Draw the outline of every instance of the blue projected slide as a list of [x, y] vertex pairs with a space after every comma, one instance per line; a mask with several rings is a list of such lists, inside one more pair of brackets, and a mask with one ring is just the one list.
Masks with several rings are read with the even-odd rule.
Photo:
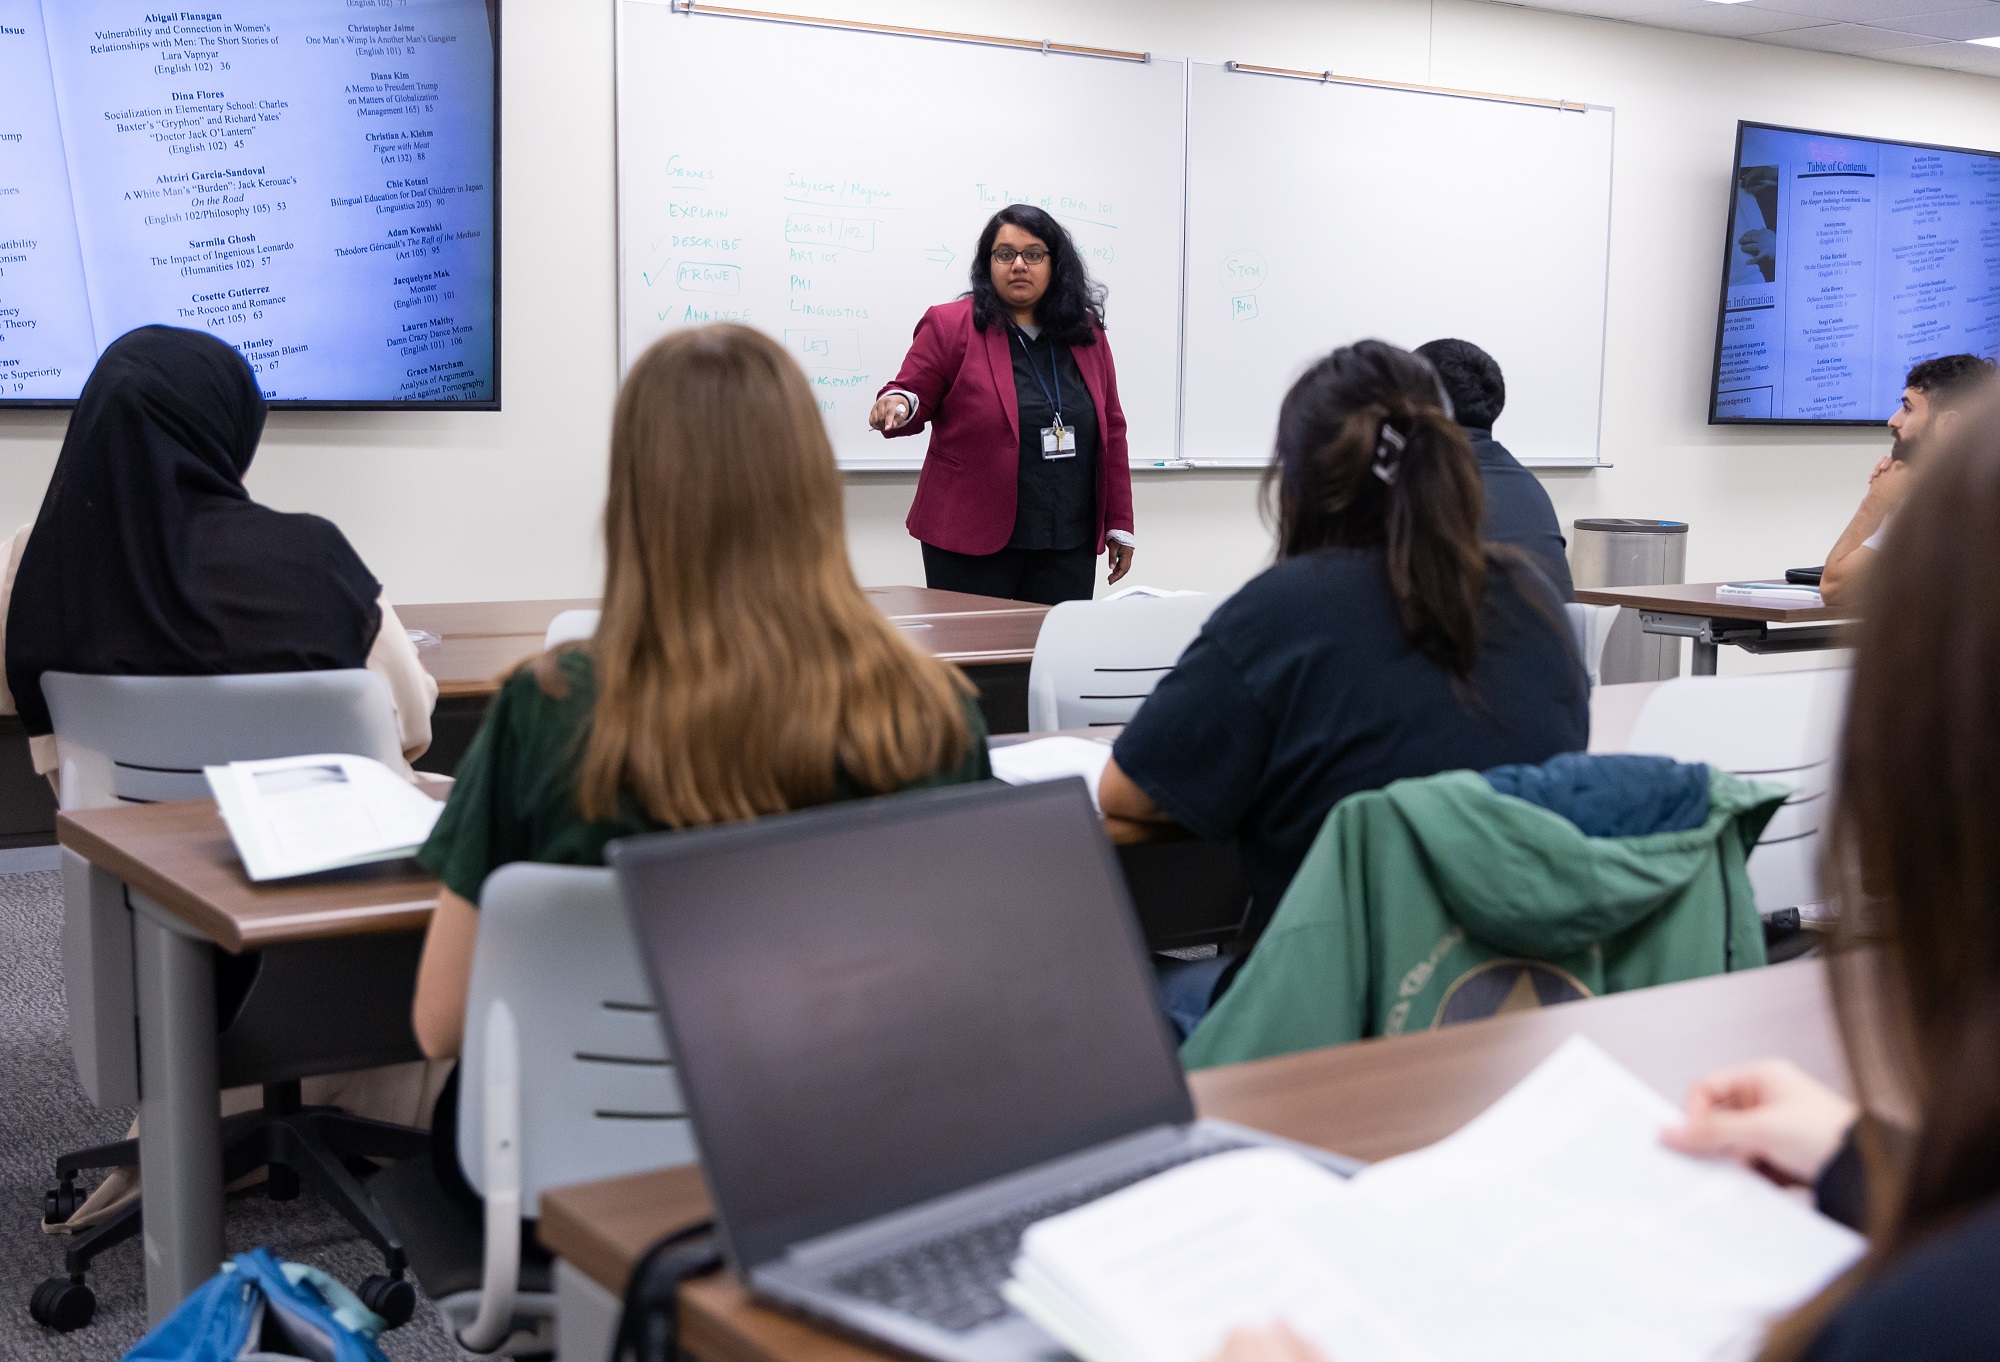
[[2000, 155], [1844, 137], [1744, 123], [1739, 135], [1710, 421], [1880, 422], [1895, 410], [1909, 369], [1922, 360], [1950, 353], [2000, 354]]
[[497, 400], [495, 130], [495, 44], [489, 0], [219, 0], [184, 9], [131, 0], [0, 0], [0, 401], [73, 401], [102, 349], [127, 330], [154, 322], [210, 331], [246, 355], [269, 399], [311, 403], [493, 405]]

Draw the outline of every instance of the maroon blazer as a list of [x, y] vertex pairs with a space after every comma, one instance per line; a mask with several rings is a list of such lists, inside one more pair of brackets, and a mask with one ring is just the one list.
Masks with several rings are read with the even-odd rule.
[[[916, 327], [913, 342], [897, 377], [880, 391], [903, 389], [917, 396], [919, 406], [910, 422], [887, 433], [891, 438], [911, 436], [929, 425], [933, 433], [906, 526], [918, 540], [954, 552], [984, 556], [1005, 548], [1014, 531], [1020, 451], [1019, 413], [1007, 327], [996, 324], [982, 333], [973, 326], [970, 298], [929, 308]], [[1108, 341], [1100, 328], [1097, 343], [1071, 350], [1097, 410], [1099, 429], [1096, 550], [1102, 553], [1108, 530], [1134, 530], [1126, 428]]]

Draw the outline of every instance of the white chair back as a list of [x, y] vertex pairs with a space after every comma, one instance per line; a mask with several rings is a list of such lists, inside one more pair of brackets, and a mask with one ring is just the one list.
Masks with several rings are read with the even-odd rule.
[[1594, 689], [1601, 683], [1601, 665], [1604, 648], [1622, 607], [1567, 603], [1564, 607], [1578, 652], [1588, 677], [1589, 686]]
[[[324, 752], [369, 756], [397, 768], [402, 759], [391, 693], [382, 676], [359, 670], [182, 677], [112, 676], [49, 672], [40, 680], [59, 746], [59, 804], [64, 810], [208, 797], [203, 765]], [[110, 1108], [138, 1101], [130, 915], [119, 880], [66, 848], [62, 852], [65, 911], [61, 949], [71, 1043], [81, 1085], [95, 1103]]]
[[1805, 921], [1824, 920], [1831, 912], [1830, 897], [1820, 877], [1821, 837], [1834, 783], [1837, 746], [1846, 711], [1850, 672], [1844, 668], [1728, 677], [1683, 677], [1663, 683], [1649, 698], [1635, 723], [1627, 750], [1707, 763], [1742, 776], [1790, 784], [1794, 792], [1763, 832], [1747, 866], [1761, 914], [1797, 907]]
[[202, 766], [322, 752], [362, 755], [399, 769], [402, 759], [393, 701], [386, 681], [373, 671], [345, 670], [182, 677], [86, 675], [52, 671], [40, 682], [52, 716], [60, 757], [60, 804], [64, 810], [208, 797]]
[[519, 863], [495, 870], [482, 887], [460, 1071], [459, 1159], [469, 1182], [482, 1193], [486, 1206], [485, 1269], [477, 1317], [459, 1336], [474, 1351], [488, 1351], [506, 1340], [514, 1321], [519, 1267], [519, 1220], [537, 1217], [544, 1188], [691, 1162], [697, 1158], [693, 1135], [651, 995], [611, 870]]
[[544, 651], [549, 651], [565, 643], [587, 641], [595, 634], [602, 612], [596, 609], [575, 609], [561, 612], [550, 623], [545, 634]]
[[1196, 636], [1210, 614], [1227, 598], [1222, 594], [1163, 597], [1132, 596], [1115, 599], [1064, 602], [1050, 609], [1039, 632], [1029, 674], [1029, 732], [1126, 724]]

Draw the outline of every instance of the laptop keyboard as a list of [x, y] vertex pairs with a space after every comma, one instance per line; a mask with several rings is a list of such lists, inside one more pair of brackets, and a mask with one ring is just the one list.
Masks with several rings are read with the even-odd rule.
[[963, 1333], [1004, 1316], [1011, 1308], [998, 1292], [1018, 1254], [1022, 1235], [1034, 1223], [1072, 1209], [1177, 1166], [1234, 1149], [1252, 1147], [1245, 1142], [1217, 1141], [1171, 1155], [1139, 1168], [1017, 1208], [1000, 1217], [905, 1249], [839, 1273], [830, 1283], [835, 1290], [920, 1319], [950, 1332]]

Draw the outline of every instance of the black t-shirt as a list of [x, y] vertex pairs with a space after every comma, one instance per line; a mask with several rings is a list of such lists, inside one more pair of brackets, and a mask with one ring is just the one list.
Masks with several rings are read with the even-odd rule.
[[[1097, 531], [1096, 500], [1099, 433], [1096, 407], [1069, 346], [1055, 343], [1044, 329], [1034, 338], [1010, 323], [1009, 346], [1012, 355], [1020, 431], [1016, 521], [1008, 547], [1033, 550], [1072, 549], [1094, 543]], [[1049, 398], [1059, 399], [1062, 419], [1075, 436], [1075, 457], [1050, 459], [1043, 456], [1041, 429], [1054, 423], [1058, 408]]]
[[1548, 493], [1537, 478], [1485, 429], [1468, 427], [1464, 430], [1479, 461], [1485, 505], [1481, 534], [1485, 541], [1513, 545], [1527, 552], [1548, 575], [1564, 602], [1572, 600], [1574, 593], [1561, 526]]
[[[1405, 639], [1375, 551], [1329, 549], [1279, 562], [1222, 604], [1117, 740], [1114, 755], [1126, 774], [1182, 825], [1205, 839], [1236, 837], [1253, 896], [1251, 934], [1261, 933], [1332, 807], [1345, 796], [1409, 777], [1543, 760], [1587, 746], [1588, 689], [1554, 594], [1538, 574], [1521, 571], [1519, 587], [1495, 570], [1480, 624], [1480, 654], [1467, 687]], [[1538, 592], [1547, 620], [1521, 592]]]

